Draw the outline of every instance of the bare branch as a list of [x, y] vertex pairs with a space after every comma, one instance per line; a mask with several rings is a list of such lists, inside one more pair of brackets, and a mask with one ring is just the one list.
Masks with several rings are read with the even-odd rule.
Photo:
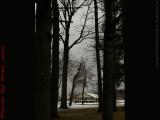
[[63, 28], [66, 29], [66, 28], [63, 23], [62, 21], [62, 17], [60, 15], [60, 22]]
[[98, 18], [99, 20], [104, 18], [105, 17], [104, 14], [102, 15]]
[[[70, 49], [81, 40], [83, 33], [85, 26], [87, 21], [88, 13], [90, 6], [88, 6], [88, 7], [85, 19], [83, 26], [81, 30], [81, 32], [78, 38], [76, 38], [78, 39], [74, 41], [69, 48]], [[81, 42], [82, 42], [83, 41], [81, 41]]]
[[59, 36], [63, 43], [64, 45], [64, 41], [65, 42], [63, 38], [59, 33]]
[[75, 11], [75, 14], [78, 10], [78, 9], [82, 7], [87, 0], [84, 0], [77, 8]]

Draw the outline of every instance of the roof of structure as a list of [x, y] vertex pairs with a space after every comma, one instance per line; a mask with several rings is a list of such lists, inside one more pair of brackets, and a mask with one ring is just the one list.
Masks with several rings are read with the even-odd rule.
[[[84, 96], [84, 98], [98, 98], [98, 95], [96, 94], [90, 93], [86, 93], [85, 91]], [[77, 94], [79, 95], [74, 96], [74, 98], [82, 98], [82, 94]]]

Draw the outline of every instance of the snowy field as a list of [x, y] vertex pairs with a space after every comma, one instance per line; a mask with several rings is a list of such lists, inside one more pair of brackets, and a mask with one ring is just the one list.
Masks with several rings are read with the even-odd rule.
[[[81, 109], [94, 108], [98, 108], [98, 103], [84, 103], [84, 105], [83, 105], [80, 103], [75, 103], [77, 104], [73, 103], [72, 106], [68, 106], [68, 108], [73, 110], [76, 109]], [[60, 108], [60, 104], [59, 102], [58, 107], [60, 112], [61, 111], [68, 111], [64, 109], [60, 109], [59, 106]]]
[[[68, 106], [68, 108], [76, 109], [79, 108], [77, 109], [86, 108], [97, 108], [98, 107], [98, 103], [84, 103], [84, 105], [83, 105], [80, 103], [76, 103], [76, 105], [73, 101], [72, 106]], [[118, 100], [117, 99], [116, 104], [118, 107], [122, 106], [123, 107], [125, 103], [125, 101], [123, 100]], [[59, 101], [58, 107], [60, 107], [60, 103]], [[67, 105], [69, 103], [68, 101]]]

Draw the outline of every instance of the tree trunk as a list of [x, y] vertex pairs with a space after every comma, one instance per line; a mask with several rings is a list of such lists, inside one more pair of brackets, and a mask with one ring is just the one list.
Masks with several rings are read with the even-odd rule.
[[56, 1], [52, 1], [53, 13], [53, 21], [50, 22], [53, 24], [53, 35], [52, 50], [52, 64], [51, 79], [52, 84], [50, 85], [52, 85], [51, 90], [51, 118], [57, 118], [58, 116], [57, 108], [58, 100], [58, 92], [59, 70], [59, 12], [58, 7], [57, 0]]
[[103, 120], [113, 120], [113, 103], [112, 105], [113, 99], [113, 92], [112, 69], [112, 45], [111, 47], [112, 39], [113, 39], [112, 36], [112, 30], [113, 32], [112, 28], [111, 23], [112, 25], [112, 9], [111, 4], [112, 6], [112, 0], [106, 0], [104, 1], [105, 5], [104, 3], [105, 9], [105, 26], [104, 43], [104, 61], [103, 78]]
[[76, 74], [74, 77], [72, 87], [70, 99], [69, 104], [70, 107], [72, 105], [73, 95], [75, 87], [75, 82], [80, 72], [81, 67], [81, 63]]
[[86, 74], [83, 81], [83, 82], [82, 95], [82, 106], [84, 103], [84, 91], [86, 84]]
[[64, 54], [63, 65], [63, 69], [62, 84], [62, 89], [61, 100], [61, 104], [60, 108], [67, 109], [68, 109], [67, 104], [67, 78], [68, 74], [67, 76], [68, 72], [68, 64], [69, 54], [69, 50], [67, 46], [65, 44], [64, 49]]
[[64, 55], [63, 60], [63, 67], [62, 82], [62, 89], [61, 100], [61, 104], [60, 108], [67, 109], [68, 109], [67, 104], [67, 83], [68, 71], [68, 67], [69, 53], [69, 32], [71, 20], [70, 18], [69, 22], [66, 23], [66, 32], [65, 36], [66, 36], [64, 43], [64, 46], [63, 57]]
[[99, 100], [98, 98], [99, 102], [99, 105], [98, 112], [101, 112], [102, 110], [102, 84], [101, 73], [100, 58], [99, 42], [99, 37], [98, 22], [98, 13], [97, 2], [98, 1], [94, 0], [95, 15], [95, 36], [96, 50], [96, 56], [97, 66], [97, 70], [98, 84], [98, 92]]
[[73, 99], [73, 95], [75, 87], [75, 83], [73, 82], [71, 93], [69, 104], [70, 107], [72, 104]]
[[35, 57], [36, 57], [35, 68], [35, 89], [36, 93], [35, 98], [35, 114], [36, 120], [50, 120], [51, 116], [50, 105], [51, 107], [50, 100], [50, 78], [50, 57], [51, 59], [50, 52], [50, 48], [51, 42], [48, 36], [49, 32], [50, 34], [49, 25], [49, 12], [50, 0], [42, 0], [37, 3], [37, 14], [36, 28], [37, 26], [36, 37], [37, 37], [35, 43], [36, 52]]

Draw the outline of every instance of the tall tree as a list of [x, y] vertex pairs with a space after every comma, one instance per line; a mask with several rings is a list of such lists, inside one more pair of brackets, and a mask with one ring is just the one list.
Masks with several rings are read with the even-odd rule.
[[[123, 13], [122, 8], [123, 10], [123, 5], [122, 0], [115, 0], [113, 7], [114, 7], [113, 15], [114, 19], [114, 32], [113, 49], [113, 65], [114, 63], [113, 76], [114, 85], [113, 92], [114, 95], [113, 100], [113, 109], [116, 113], [116, 89], [117, 83], [120, 83], [121, 81], [122, 76], [125, 76], [124, 63], [124, 46], [123, 29], [123, 23], [122, 21], [125, 14]], [[122, 63], [119, 61], [123, 61]]]
[[98, 9], [97, 0], [94, 0], [94, 4], [95, 14], [95, 36], [96, 50], [96, 55], [97, 69], [98, 84], [98, 91], [99, 101], [99, 105], [98, 112], [101, 112], [102, 110], [102, 85], [101, 70], [100, 57], [100, 53], [99, 46], [100, 48], [99, 43], [99, 34], [98, 19]]
[[58, 7], [57, 0], [53, 1], [53, 0], [51, 2], [52, 9], [51, 10], [52, 15], [51, 20], [51, 26], [53, 26], [53, 31], [52, 52], [51, 51], [52, 55], [52, 60], [51, 64], [52, 62], [51, 78], [51, 86], [52, 84], [51, 89], [51, 118], [55, 118], [58, 117], [57, 107], [58, 99], [58, 91], [59, 75], [59, 12]]
[[[64, 1], [66, 0], [61, 0], [61, 3], [63, 7], [62, 6], [63, 11], [63, 15], [65, 20], [61, 20], [61, 24], [65, 31], [65, 40], [60, 34], [61, 39], [63, 42], [64, 47], [63, 56], [64, 56], [63, 59], [63, 67], [62, 84], [62, 91], [61, 100], [61, 104], [60, 108], [64, 108], [64, 109], [68, 108], [67, 105], [67, 80], [68, 66], [69, 54], [69, 50], [74, 46], [80, 43], [84, 40], [86, 35], [83, 34], [83, 30], [84, 31], [87, 20], [87, 18], [89, 10], [89, 4], [88, 7], [86, 14], [86, 15], [83, 26], [81, 29], [81, 31], [78, 38], [69, 46], [69, 34], [72, 21], [72, 19], [74, 15], [77, 11], [78, 10], [84, 6], [86, 1], [88, 0], [83, 0], [82, 3], [78, 4], [79, 2], [76, 0], [70, 0]], [[64, 25], [63, 23], [64, 21]]]
[[113, 32], [112, 19], [112, 0], [104, 0], [105, 12], [105, 24], [104, 41], [104, 59], [103, 76], [103, 120], [113, 120], [113, 103], [112, 105], [113, 99], [113, 90], [112, 69], [112, 40], [113, 40], [112, 36]]
[[50, 5], [51, 1], [49, 0], [37, 0], [36, 20], [36, 29], [35, 52], [36, 61], [35, 64], [35, 95], [35, 114], [36, 120], [48, 120], [51, 118], [51, 114], [50, 105], [51, 107], [50, 100], [50, 60], [51, 56], [50, 54], [51, 48], [50, 50], [51, 41], [49, 37], [48, 38], [48, 34], [50, 34], [50, 29], [49, 25], [50, 19]]

